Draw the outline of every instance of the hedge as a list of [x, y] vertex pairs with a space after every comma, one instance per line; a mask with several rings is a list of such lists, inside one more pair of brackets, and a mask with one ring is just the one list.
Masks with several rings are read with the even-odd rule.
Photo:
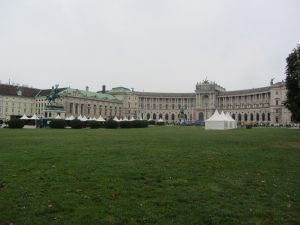
[[66, 125], [64, 120], [62, 119], [54, 119], [50, 121], [49, 127], [52, 128], [61, 129], [65, 128]]
[[97, 129], [101, 127], [101, 123], [97, 121], [90, 121], [89, 124], [90, 128], [93, 129]]
[[75, 120], [70, 121], [70, 124], [71, 128], [76, 129], [81, 129], [83, 127], [83, 123], [79, 120], [77, 119], [73, 119]]
[[24, 122], [23, 120], [14, 118], [14, 119], [9, 120], [8, 123], [8, 127], [11, 128], [23, 128], [25, 123]]
[[106, 120], [105, 127], [111, 129], [115, 129], [119, 127], [119, 123], [111, 119], [107, 121]]

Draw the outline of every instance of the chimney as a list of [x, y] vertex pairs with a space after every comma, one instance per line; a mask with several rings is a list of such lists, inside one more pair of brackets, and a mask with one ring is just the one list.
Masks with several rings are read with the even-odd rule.
[[106, 91], [106, 86], [104, 84], [102, 87], [102, 93], [105, 93]]
[[89, 87], [87, 85], [86, 87], [86, 91], [89, 91]]

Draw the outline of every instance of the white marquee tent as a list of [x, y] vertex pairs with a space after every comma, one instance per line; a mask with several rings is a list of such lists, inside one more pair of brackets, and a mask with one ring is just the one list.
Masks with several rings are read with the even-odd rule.
[[101, 122], [105, 122], [105, 119], [100, 115], [98, 119], [95, 121]]
[[28, 119], [35, 120], [39, 120], [39, 119], [35, 113], [31, 118]]
[[205, 129], [208, 130], [221, 130], [232, 129], [237, 128], [236, 121], [232, 119], [232, 118], [227, 111], [226, 115], [223, 111], [219, 114], [217, 110], [216, 110], [214, 114], [208, 119], [205, 122]]
[[28, 120], [29, 119], [25, 114], [19, 119], [24, 120]]
[[224, 113], [219, 114], [217, 110], [216, 110], [214, 114], [208, 119], [205, 122], [205, 129], [208, 130], [223, 130], [228, 129], [228, 120]]
[[228, 119], [229, 119], [229, 124], [231, 125], [229, 125], [231, 129], [237, 128], [237, 122], [232, 118], [228, 112], [225, 114]]
[[117, 122], [121, 122], [120, 121], [117, 117], [116, 115], [113, 120]]

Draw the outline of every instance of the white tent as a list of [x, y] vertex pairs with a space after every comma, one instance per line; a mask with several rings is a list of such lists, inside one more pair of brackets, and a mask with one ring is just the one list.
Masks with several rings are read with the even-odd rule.
[[80, 115], [79, 116], [77, 119], [81, 121], [83, 117]]
[[222, 119], [223, 118], [225, 122], [225, 129], [231, 129], [230, 126], [230, 122], [231, 122], [228, 118], [222, 110], [220, 115]]
[[125, 117], [124, 116], [123, 121], [128, 121], [128, 119], [129, 118]]
[[30, 119], [33, 120], [39, 120], [39, 119], [35, 113]]
[[66, 117], [65, 121], [66, 120], [69, 120], [70, 121], [75, 119], [73, 115], [69, 116], [71, 117]]
[[164, 122], [162, 118], [161, 118], [157, 121], [160, 122]]
[[121, 121], [115, 116], [113, 120], [117, 122]]
[[58, 115], [54, 118], [57, 119], [63, 119], [59, 116], [61, 115]]
[[25, 114], [19, 119], [24, 120], [28, 120], [29, 119]]
[[223, 130], [228, 129], [228, 120], [223, 111], [220, 115], [217, 110], [216, 110], [214, 114], [208, 119], [205, 122], [205, 129], [208, 130]]
[[228, 119], [229, 119], [230, 127], [232, 129], [237, 128], [237, 124], [235, 120], [231, 117], [229, 113], [228, 112], [225, 114]]
[[81, 118], [81, 122], [82, 121], [84, 122], [88, 120], [86, 116], [84, 116]]
[[132, 116], [130, 120], [130, 121], [134, 121], [135, 120], [133, 116]]
[[91, 121], [96, 121], [97, 119], [95, 117], [94, 115], [94, 117], [89, 119]]
[[105, 119], [100, 115], [98, 119], [95, 121], [104, 122], [105, 122]]

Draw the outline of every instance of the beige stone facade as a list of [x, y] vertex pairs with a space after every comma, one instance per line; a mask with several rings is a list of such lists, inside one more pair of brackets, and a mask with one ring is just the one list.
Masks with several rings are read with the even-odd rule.
[[[169, 123], [175, 123], [179, 121], [179, 114], [181, 107], [184, 111], [186, 120], [191, 122], [200, 121], [204, 121], [210, 117], [216, 109], [230, 113], [234, 119], [241, 123], [248, 121], [252, 121], [257, 123], [280, 124], [284, 125], [291, 124], [291, 113], [285, 108], [283, 104], [286, 99], [286, 88], [284, 82], [280, 82], [266, 87], [235, 91], [227, 91], [216, 83], [205, 81], [196, 84], [196, 88], [195, 92], [187, 93], [144, 92], [138, 92], [127, 88], [121, 87], [114, 88], [107, 92], [104, 87], [102, 91], [95, 92], [89, 91], [88, 87], [84, 90], [68, 88], [61, 88], [60, 91], [61, 98], [56, 101], [63, 105], [67, 116], [72, 116], [77, 117], [80, 115], [88, 118], [99, 117], [100, 115], [106, 119], [112, 118], [116, 116], [119, 118], [138, 118], [155, 120], [162, 119]], [[50, 93], [51, 89], [45, 90], [22, 88], [14, 86], [0, 85], [0, 120], [6, 120], [12, 117], [25, 115], [30, 116], [35, 113], [40, 117], [44, 117], [44, 110], [48, 103], [46, 96]]]

